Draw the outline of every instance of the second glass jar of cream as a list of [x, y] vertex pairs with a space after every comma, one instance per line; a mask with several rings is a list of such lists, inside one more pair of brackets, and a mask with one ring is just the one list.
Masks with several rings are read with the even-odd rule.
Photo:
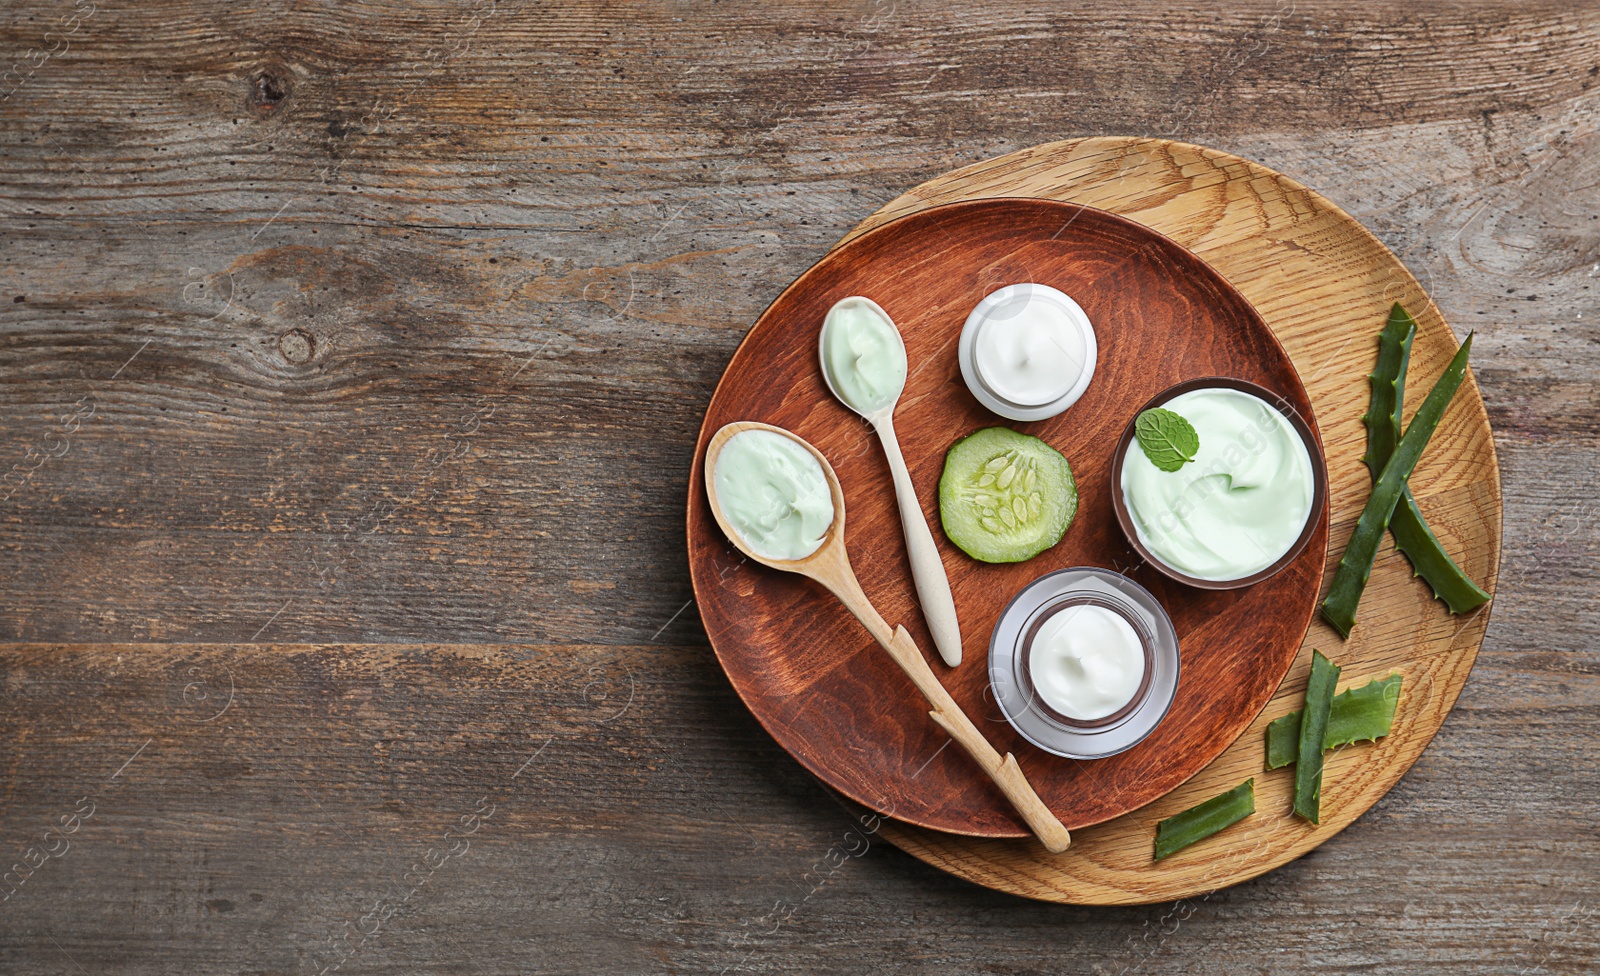
[[1082, 567], [1049, 573], [1026, 586], [1002, 612], [990, 642], [989, 673], [992, 690], [1006, 720], [1027, 740], [1051, 754], [1076, 759], [1102, 758], [1129, 749], [1151, 733], [1165, 716], [1175, 698], [1180, 668], [1177, 637], [1169, 617], [1154, 596], [1133, 580], [1105, 569]]

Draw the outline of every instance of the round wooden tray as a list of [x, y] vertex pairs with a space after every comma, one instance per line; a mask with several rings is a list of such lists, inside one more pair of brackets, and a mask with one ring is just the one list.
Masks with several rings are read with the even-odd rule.
[[[1052, 856], [1031, 840], [978, 840], [885, 820], [880, 833], [914, 856], [968, 880], [1027, 897], [1076, 904], [1138, 904], [1183, 899], [1247, 880], [1302, 855], [1342, 830], [1395, 785], [1442, 725], [1468, 676], [1487, 626], [1489, 608], [1453, 618], [1412, 573], [1405, 557], [1386, 545], [1377, 560], [1348, 642], [1316, 618], [1287, 677], [1265, 709], [1225, 752], [1183, 785], [1137, 812], [1075, 833], [1070, 850]], [[1392, 302], [1402, 301], [1418, 320], [1405, 401], [1413, 410], [1458, 346], [1437, 308], [1399, 260], [1349, 215], [1314, 191], [1261, 165], [1215, 150], [1159, 139], [1093, 138], [1040, 145], [955, 171], [909, 191], [862, 222], [839, 246], [895, 218], [954, 201], [1017, 196], [1055, 199], [1112, 211], [1159, 231], [1198, 254], [1247, 297], [1287, 350], [1310, 394], [1329, 467], [1333, 546], [1327, 554], [1329, 578], [1369, 491], [1363, 419], [1379, 329]], [[1502, 503], [1498, 468], [1487, 416], [1475, 380], [1468, 376], [1410, 482], [1429, 523], [1465, 570], [1492, 594], [1500, 560]], [[1314, 645], [1343, 666], [1341, 689], [1398, 670], [1406, 676], [1392, 734], [1377, 743], [1345, 747], [1327, 758], [1319, 827], [1290, 816], [1293, 768], [1263, 772], [1265, 723], [1300, 706]], [[1257, 814], [1158, 864], [1151, 855], [1155, 823], [1255, 776]]]
[[[1326, 509], [1317, 510], [1310, 542], [1278, 575], [1243, 590], [1210, 591], [1178, 584], [1141, 562], [1115, 524], [1110, 477], [1115, 445], [1138, 410], [1159, 391], [1196, 376], [1233, 376], [1276, 392], [1308, 420], [1312, 407], [1287, 353], [1249, 303], [1208, 265], [1164, 236], [1105, 211], [1048, 200], [998, 199], [918, 211], [834, 250], [775, 299], [736, 351], [706, 412], [700, 447], [725, 423], [751, 419], [784, 427], [809, 440], [836, 467], [845, 495], [847, 545], [864, 589], [888, 621], [908, 627], [949, 692], [1001, 753], [1013, 753], [1040, 797], [1070, 830], [1100, 823], [1138, 808], [1173, 789], [1221, 753], [1261, 711], [1294, 659], [1316, 603], [1328, 540]], [[1095, 324], [1100, 348], [1094, 380], [1075, 407], [1047, 421], [1007, 425], [1043, 438], [1070, 459], [1081, 495], [1078, 517], [1058, 546], [1022, 564], [990, 565], [971, 559], [936, 533], [963, 627], [964, 662], [954, 670], [937, 661], [916, 601], [887, 465], [869, 429], [827, 392], [817, 361], [817, 335], [828, 307], [851, 293], [869, 295], [898, 320], [912, 367], [894, 422], [926, 515], [937, 526], [937, 485], [949, 444], [975, 430], [1003, 422], [977, 404], [960, 378], [955, 346], [971, 308], [999, 286], [1033, 280], [1060, 287], [1082, 305]], [[697, 453], [688, 516], [690, 564], [700, 611], [719, 659], [739, 695], [778, 742], [832, 788], [902, 822], [970, 836], [1021, 838], [1029, 833], [1001, 793], [927, 716], [927, 705], [856, 620], [819, 586], [797, 576], [747, 564], [735, 577], [723, 573], [733, 551], [711, 518]], [[1034, 578], [1082, 564], [1125, 570], [1160, 599], [1178, 632], [1183, 672], [1171, 710], [1148, 738], [1121, 754], [1088, 762], [1056, 758], [1028, 743], [1006, 722], [990, 692], [986, 668], [989, 637], [1005, 604]]]

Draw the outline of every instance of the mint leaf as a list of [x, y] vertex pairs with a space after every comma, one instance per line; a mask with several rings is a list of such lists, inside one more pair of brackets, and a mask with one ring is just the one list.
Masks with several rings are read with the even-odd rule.
[[1141, 413], [1135, 421], [1135, 435], [1146, 457], [1159, 469], [1166, 472], [1176, 472], [1186, 463], [1194, 460], [1199, 448], [1198, 434], [1192, 425], [1181, 415], [1163, 408], [1152, 408]]

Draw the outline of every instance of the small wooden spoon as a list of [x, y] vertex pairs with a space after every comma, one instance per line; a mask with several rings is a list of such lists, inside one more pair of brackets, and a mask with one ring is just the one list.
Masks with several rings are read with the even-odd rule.
[[[958, 706], [934, 674], [916, 643], [902, 625], [892, 630], [864, 594], [850, 564], [844, 541], [845, 503], [838, 477], [825, 457], [802, 438], [782, 428], [754, 422], [734, 422], [723, 427], [709, 440], [703, 474], [712, 512], [723, 532], [745, 556], [772, 568], [801, 574], [823, 585], [843, 603], [887, 651], [931, 705], [930, 717], [966, 750], [999, 787], [1046, 848], [1054, 854], [1065, 850], [1070, 842], [1069, 832], [1034, 792], [1012, 754], [1000, 755]], [[725, 517], [717, 499], [714, 471], [722, 448], [732, 436], [747, 430], [764, 430], [784, 436], [803, 446], [818, 460], [828, 480], [835, 515], [818, 550], [799, 560], [768, 559], [752, 551]]]
[[862, 412], [841, 395], [825, 351], [834, 311], [850, 303], [865, 304], [887, 323], [896, 342], [904, 345], [897, 326], [885, 310], [875, 302], [863, 296], [852, 296], [837, 301], [826, 317], [818, 339], [819, 357], [825, 383], [836, 398], [848, 408], [858, 413], [873, 427], [879, 438], [889, 467], [899, 509], [915, 590], [935, 648], [948, 666], [955, 667], [962, 662], [962, 642], [957, 614], [944, 566], [906, 465], [893, 424], [893, 414], [903, 392], [904, 382], [887, 405], [874, 411]]

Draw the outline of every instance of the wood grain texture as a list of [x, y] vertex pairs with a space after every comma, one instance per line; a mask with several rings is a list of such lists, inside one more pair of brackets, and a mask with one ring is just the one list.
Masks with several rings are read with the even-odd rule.
[[[817, 361], [817, 335], [828, 308], [853, 293], [869, 296], [893, 316], [907, 345], [909, 373], [895, 421], [925, 518], [939, 524], [938, 485], [949, 445], [976, 430], [1001, 424], [1041, 438], [1065, 454], [1080, 491], [1077, 517], [1060, 543], [1030, 561], [992, 566], [972, 559], [939, 534], [938, 542], [963, 623], [963, 666], [935, 669], [954, 698], [1002, 753], [1013, 753], [1047, 805], [1071, 830], [1120, 816], [1171, 790], [1219, 754], [1258, 714], [1292, 662], [1316, 604], [1328, 545], [1326, 509], [1317, 508], [1311, 544], [1279, 574], [1249, 589], [1210, 592], [1176, 583], [1142, 561], [1117, 526], [1112, 506], [1114, 449], [1142, 405], [1169, 386], [1199, 376], [1233, 376], [1261, 384], [1309, 418], [1313, 407], [1285, 351], [1246, 300], [1205, 264], [1169, 240], [1106, 212], [1048, 201], [995, 200], [920, 212], [834, 250], [780, 295], [740, 345], [706, 411], [700, 452], [724, 424], [750, 419], [793, 430], [830, 458], [844, 486], [849, 523], [846, 540], [868, 595], [891, 623], [904, 625], [929, 654], [933, 645], [917, 604], [886, 464], [868, 429], [828, 392]], [[726, 574], [739, 557], [712, 519], [698, 462], [691, 477], [688, 525], [690, 566], [703, 623], [735, 688], [777, 740], [829, 785], [895, 820], [978, 837], [1025, 837], [1028, 831], [999, 791], [976, 773], [930, 721], [920, 698], [851, 618], [814, 584], [754, 565]], [[994, 699], [987, 668], [990, 635], [1010, 598], [1049, 571], [1085, 565], [1124, 571], [1160, 599], [1179, 634], [1182, 676], [1171, 711], [1150, 736], [1123, 754], [1091, 762], [1057, 758], [1033, 746], [1008, 724]], [[1050, 420], [1009, 425], [979, 405], [962, 382], [955, 349], [968, 313], [982, 298], [1003, 286], [1030, 281], [1046, 283], [1073, 296], [1094, 322], [1100, 348], [1094, 380], [1074, 407]]]
[[[1206, 769], [1144, 810], [1082, 833], [1072, 851], [1052, 856], [1017, 842], [971, 841], [890, 823], [885, 834], [914, 854], [964, 877], [1030, 897], [1093, 904], [1188, 899], [1255, 876], [1322, 844], [1375, 803], [1405, 773], [1445, 720], [1474, 664], [1491, 607], [1458, 617], [1449, 614], [1391, 544], [1376, 562], [1348, 641], [1319, 618], [1306, 631], [1293, 674], [1245, 732]], [[1407, 380], [1409, 414], [1456, 350], [1456, 340], [1431, 299], [1394, 255], [1337, 206], [1286, 177], [1238, 156], [1168, 140], [1097, 138], [1030, 148], [929, 181], [870, 216], [846, 242], [940, 204], [1011, 196], [1044, 197], [1125, 213], [1195, 250], [1253, 303], [1297, 366], [1324, 434], [1335, 550], [1307, 550], [1327, 560], [1330, 577], [1369, 492], [1370, 477], [1364, 465], [1366, 379], [1376, 355], [1377, 335], [1396, 300], [1419, 320]], [[1344, 668], [1345, 687], [1398, 671], [1406, 676], [1393, 732], [1381, 742], [1338, 750], [1325, 769], [1321, 822], [1314, 827], [1285, 814], [1293, 770], [1264, 775], [1264, 726], [1302, 701], [1313, 648], [1320, 648]], [[1492, 595], [1500, 562], [1501, 486], [1488, 417], [1470, 378], [1450, 406], [1410, 484], [1429, 515], [1457, 528], [1453, 556]], [[1258, 812], [1227, 832], [1157, 863], [1150, 856], [1156, 822], [1220, 793], [1255, 774]], [[1279, 591], [1251, 614], [1291, 614], [1292, 598]], [[1235, 638], [1241, 626], [1218, 618]]]
[[[318, 973], [340, 940], [454, 822], [555, 736], [515, 782], [527, 787], [338, 971], [342, 974], [712, 973], [1308, 973], [1591, 974], [1600, 958], [1592, 880], [1600, 875], [1600, 602], [1600, 307], [1600, 132], [1594, 126], [1600, 11], [1563, 0], [1177, 3], [1074, 6], [937, 0], [628, 5], [503, 1], [476, 26], [459, 0], [154, 1], [103, 4], [0, 105], [0, 461], [30, 472], [0, 508], [0, 639], [44, 643], [0, 647], [0, 839], [11, 862], [154, 735], [103, 809], [0, 913], [0, 970], [12, 974]], [[710, 390], [761, 310], [862, 219], [910, 187], [966, 164], [1057, 139], [1102, 134], [1180, 137], [1259, 160], [1332, 198], [1400, 256], [1457, 329], [1476, 328], [1475, 373], [1490, 414], [1505, 487], [1505, 549], [1492, 626], [1451, 717], [1401, 783], [1332, 842], [1251, 882], [1165, 906], [1093, 908], [1026, 902], [920, 864], [840, 809], [751, 717], [718, 669], [693, 606], [682, 537], [687, 475]], [[172, 707], [207, 661], [231, 667], [251, 729], [177, 737]], [[0, 71], [49, 48], [75, 0], [15, 0], [0, 6]], [[588, 697], [626, 694], [637, 681], [633, 710], [601, 726]], [[1432, 519], [1452, 547], [1461, 527]]]

